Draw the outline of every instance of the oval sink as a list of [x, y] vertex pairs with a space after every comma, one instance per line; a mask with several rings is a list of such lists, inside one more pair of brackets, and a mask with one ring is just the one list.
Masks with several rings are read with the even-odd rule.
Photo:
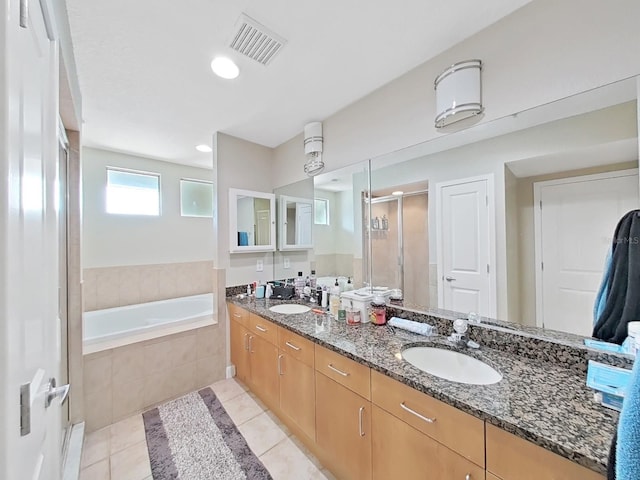
[[310, 308], [306, 306], [298, 304], [278, 304], [280, 305], [275, 305], [269, 308], [269, 310], [275, 313], [286, 314], [299, 314], [309, 312]]
[[497, 383], [502, 379], [502, 375], [490, 366], [483, 362], [467, 355], [454, 351], [431, 347], [412, 347], [402, 351], [402, 357], [417, 368], [432, 375], [455, 382], [468, 384], [485, 385]]

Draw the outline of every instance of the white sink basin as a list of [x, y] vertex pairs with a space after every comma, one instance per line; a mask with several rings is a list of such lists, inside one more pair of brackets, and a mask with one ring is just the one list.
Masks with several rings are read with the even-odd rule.
[[490, 366], [479, 360], [458, 352], [432, 347], [412, 347], [402, 351], [402, 357], [417, 368], [432, 375], [455, 382], [468, 384], [485, 385], [497, 383], [502, 379], [502, 375]]
[[286, 314], [299, 314], [309, 312], [310, 308], [306, 306], [298, 304], [278, 304], [280, 305], [275, 305], [269, 308], [269, 310], [275, 313]]

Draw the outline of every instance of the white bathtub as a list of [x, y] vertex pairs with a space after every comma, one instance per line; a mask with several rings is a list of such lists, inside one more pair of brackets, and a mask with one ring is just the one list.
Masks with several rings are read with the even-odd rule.
[[197, 295], [112, 308], [87, 312], [83, 314], [84, 330], [83, 341], [84, 353], [91, 353], [132, 343], [207, 325], [214, 322], [214, 308], [213, 293]]

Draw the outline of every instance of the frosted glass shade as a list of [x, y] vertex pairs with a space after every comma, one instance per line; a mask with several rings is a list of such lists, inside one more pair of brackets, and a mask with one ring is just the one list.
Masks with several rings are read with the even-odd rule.
[[435, 81], [436, 101], [436, 111], [435, 124], [436, 128], [440, 128], [460, 120], [479, 114], [483, 111], [481, 96], [481, 72], [482, 62], [478, 60], [468, 60], [452, 65], [437, 77]]

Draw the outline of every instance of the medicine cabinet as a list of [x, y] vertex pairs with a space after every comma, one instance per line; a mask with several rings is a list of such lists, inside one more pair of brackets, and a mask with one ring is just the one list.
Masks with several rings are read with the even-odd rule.
[[281, 250], [300, 250], [313, 248], [312, 232], [313, 230], [313, 199], [296, 197], [281, 195], [279, 198], [278, 223], [279, 227], [278, 242], [278, 248]]
[[276, 230], [275, 225], [275, 195], [271, 193], [259, 192], [229, 188], [229, 230], [230, 234], [229, 243], [231, 253], [275, 251]]

